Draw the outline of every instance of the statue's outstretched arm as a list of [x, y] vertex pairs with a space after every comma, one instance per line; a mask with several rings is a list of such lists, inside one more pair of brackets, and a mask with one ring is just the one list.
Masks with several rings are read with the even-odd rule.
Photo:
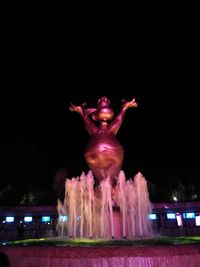
[[93, 123], [89, 117], [89, 115], [93, 112], [97, 110], [93, 108], [86, 108], [86, 103], [85, 103], [80, 106], [76, 106], [72, 103], [70, 103], [70, 105], [69, 110], [75, 112], [79, 113], [82, 118], [84, 125], [89, 134], [91, 135], [98, 131], [98, 127]]
[[128, 101], [122, 100], [122, 108], [120, 112], [110, 124], [108, 128], [110, 132], [116, 135], [118, 131], [121, 126], [124, 119], [125, 114], [128, 108], [138, 107], [136, 106], [138, 106], [135, 100], [135, 97], [132, 101]]

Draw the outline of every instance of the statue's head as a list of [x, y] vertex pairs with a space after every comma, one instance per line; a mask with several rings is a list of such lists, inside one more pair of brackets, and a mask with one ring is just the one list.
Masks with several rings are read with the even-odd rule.
[[99, 99], [97, 103], [97, 107], [100, 108], [105, 106], [106, 107], [110, 106], [110, 101], [108, 97], [107, 96], [103, 96], [103, 97]]
[[113, 110], [110, 106], [110, 101], [107, 96], [104, 96], [98, 100], [97, 105], [97, 110], [92, 114], [92, 118], [96, 121], [102, 121], [106, 122], [112, 119], [114, 115], [114, 111]]

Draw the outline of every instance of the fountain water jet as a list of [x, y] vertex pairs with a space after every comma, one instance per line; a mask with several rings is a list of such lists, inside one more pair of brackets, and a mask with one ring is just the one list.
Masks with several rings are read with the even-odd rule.
[[109, 177], [101, 181], [100, 185], [96, 190], [94, 187], [94, 176], [90, 170], [87, 175], [83, 172], [80, 177], [66, 180], [65, 189], [66, 187], [64, 203], [61, 210], [62, 215], [67, 215], [68, 220], [62, 222], [62, 234], [65, 227], [65, 232], [67, 237], [78, 238], [76, 237], [93, 238], [132, 238], [148, 236], [151, 232], [151, 227], [150, 222], [147, 218], [151, 210], [151, 208], [147, 186], [147, 182], [141, 173], [139, 173], [132, 179], [126, 180], [124, 172], [120, 171], [117, 184], [115, 188], [114, 200], [113, 197], [112, 186]]

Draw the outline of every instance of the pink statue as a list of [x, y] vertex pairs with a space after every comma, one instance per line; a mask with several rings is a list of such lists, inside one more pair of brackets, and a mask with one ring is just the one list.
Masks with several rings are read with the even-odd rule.
[[[123, 148], [116, 138], [116, 135], [122, 123], [127, 109], [133, 107], [138, 107], [135, 99], [128, 102], [122, 99], [122, 108], [119, 114], [113, 119], [114, 112], [110, 106], [110, 100], [105, 96], [104, 96], [98, 100], [97, 104], [97, 108], [86, 108], [87, 104], [85, 102], [80, 106], [76, 106], [71, 103], [70, 106], [70, 111], [74, 111], [79, 113], [83, 120], [86, 129], [91, 137], [85, 151], [85, 158], [87, 163], [89, 167], [93, 172], [98, 181], [101, 181], [105, 179], [109, 176], [114, 186], [116, 179], [121, 169], [124, 157], [124, 152]], [[101, 125], [97, 126], [94, 122], [95, 121]]]

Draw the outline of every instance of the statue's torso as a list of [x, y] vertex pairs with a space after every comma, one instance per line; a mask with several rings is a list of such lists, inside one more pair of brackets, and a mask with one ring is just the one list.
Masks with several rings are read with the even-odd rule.
[[85, 151], [85, 157], [87, 162], [89, 166], [97, 177], [98, 181], [106, 178], [106, 176], [110, 176], [111, 179], [116, 176], [118, 176], [118, 174], [121, 168], [124, 156], [124, 152], [123, 148], [117, 139], [114, 134], [107, 133], [106, 131], [99, 131], [99, 132], [91, 136]]

